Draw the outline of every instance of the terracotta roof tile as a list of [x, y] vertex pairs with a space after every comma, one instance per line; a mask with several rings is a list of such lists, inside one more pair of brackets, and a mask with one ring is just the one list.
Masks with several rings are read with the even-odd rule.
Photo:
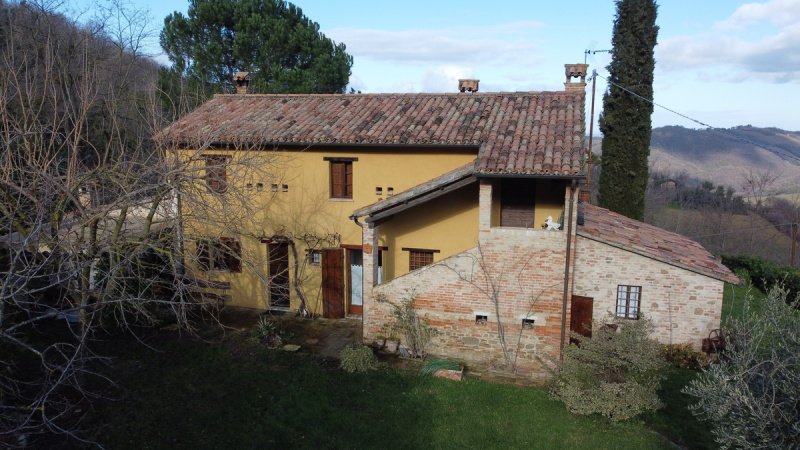
[[522, 174], [568, 176], [582, 176], [582, 162], [585, 155], [584, 92], [545, 92], [449, 94], [261, 95], [218, 95], [163, 130], [160, 136], [177, 144], [224, 143], [297, 144], [302, 145], [323, 144], [464, 145], [480, 148], [475, 165], [478, 174]]
[[595, 240], [700, 274], [731, 283], [739, 283], [738, 278], [724, 265], [698, 243], [686, 237], [621, 215], [595, 205], [583, 204], [584, 224], [578, 227], [578, 235]]

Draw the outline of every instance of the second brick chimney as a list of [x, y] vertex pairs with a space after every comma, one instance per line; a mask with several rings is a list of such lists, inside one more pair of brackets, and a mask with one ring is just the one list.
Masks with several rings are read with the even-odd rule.
[[233, 77], [233, 81], [236, 88], [236, 94], [248, 94], [249, 83], [250, 79], [249, 72], [236, 72]]
[[458, 79], [458, 86], [459, 92], [471, 92], [469, 93], [477, 92], [479, 88], [479, 79]]

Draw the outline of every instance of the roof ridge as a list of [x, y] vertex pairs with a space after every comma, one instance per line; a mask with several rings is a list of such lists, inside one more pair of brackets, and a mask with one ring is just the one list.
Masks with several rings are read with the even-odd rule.
[[360, 93], [356, 94], [346, 93], [251, 93], [244, 94], [230, 93], [217, 93], [212, 97], [229, 98], [258, 98], [262, 97], [267, 98], [280, 98], [327, 97], [331, 98], [338, 97], [352, 98], [365, 97], [401, 97], [405, 98], [445, 96], [472, 97], [476, 96], [481, 97], [504, 96], [514, 95], [518, 96], [552, 94], [559, 94], [574, 95], [583, 94], [583, 91], [546, 91], [507, 91], [467, 93], [453, 92], [444, 92], [438, 93], [430, 92], [408, 93]]

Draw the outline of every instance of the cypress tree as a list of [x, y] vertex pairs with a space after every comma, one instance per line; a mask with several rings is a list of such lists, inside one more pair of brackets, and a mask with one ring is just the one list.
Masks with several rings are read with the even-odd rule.
[[[617, 12], [614, 25], [612, 56], [611, 62], [607, 67], [609, 84], [603, 99], [603, 108], [598, 125], [603, 135], [601, 172], [599, 184], [599, 199], [601, 205], [626, 216], [639, 220], [643, 220], [645, 194], [648, 178], [648, 160], [652, 126], [651, 117], [653, 106], [649, 100], [653, 99], [654, 48], [657, 42], [658, 28], [655, 24], [657, 12], [656, 0], [617, 0]], [[634, 93], [624, 91], [621, 86]]]

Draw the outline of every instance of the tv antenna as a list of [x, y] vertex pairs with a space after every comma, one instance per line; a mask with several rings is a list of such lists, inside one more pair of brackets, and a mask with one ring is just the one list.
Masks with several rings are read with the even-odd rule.
[[609, 53], [613, 50], [607, 49], [609, 50], [590, 50], [588, 49], [584, 51], [584, 63], [587, 63], [587, 59], [589, 54], [594, 55], [598, 53]]

